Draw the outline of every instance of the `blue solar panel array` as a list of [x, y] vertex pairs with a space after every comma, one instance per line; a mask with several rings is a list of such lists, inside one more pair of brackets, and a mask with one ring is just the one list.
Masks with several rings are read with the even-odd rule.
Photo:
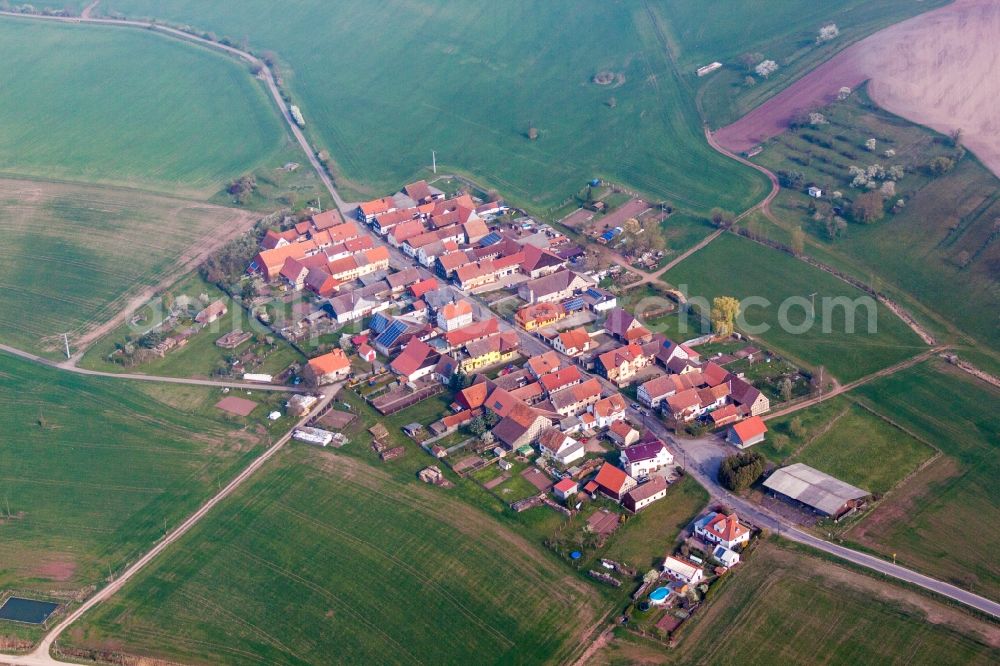
[[391, 347], [400, 336], [407, 331], [408, 327], [405, 322], [395, 321], [378, 336], [375, 341], [376, 345], [386, 348]]
[[499, 242], [502, 240], [502, 236], [495, 232], [489, 234], [480, 240], [480, 247], [486, 247]]
[[374, 334], [378, 335], [388, 328], [392, 321], [392, 319], [381, 313], [376, 313], [370, 321], [369, 327]]
[[563, 307], [569, 312], [571, 312], [584, 309], [585, 303], [582, 298], [577, 297], [568, 300], [563, 303]]

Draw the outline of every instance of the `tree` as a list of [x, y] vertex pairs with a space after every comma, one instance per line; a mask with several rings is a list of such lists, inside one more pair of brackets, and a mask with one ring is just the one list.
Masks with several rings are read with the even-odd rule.
[[459, 371], [453, 373], [449, 380], [449, 387], [451, 390], [456, 392], [464, 389], [471, 385], [471, 378], [463, 372]]
[[754, 87], [757, 83], [757, 79], [751, 75], [747, 75], [744, 79], [744, 83], [746, 87]]
[[789, 431], [791, 435], [797, 439], [802, 439], [806, 433], [806, 432], [800, 417], [796, 416], [792, 420], [789, 425]]
[[738, 59], [748, 72], [752, 71], [756, 64], [760, 62], [764, 59], [764, 54], [757, 52], [748, 52], [741, 55]]
[[791, 400], [793, 392], [793, 383], [790, 378], [785, 377], [782, 381], [779, 389], [782, 400], [786, 402]]
[[839, 36], [839, 28], [834, 22], [820, 27], [817, 38], [817, 43], [821, 44], [832, 40]]
[[877, 143], [876, 138], [870, 138], [866, 140], [864, 145], [867, 150], [872, 152], [876, 149]]
[[768, 59], [761, 62], [753, 70], [760, 76], [766, 79], [772, 74], [777, 71], [779, 67], [777, 63], [773, 60]]
[[719, 207], [713, 207], [710, 212], [710, 219], [715, 226], [722, 228], [727, 228], [731, 226], [735, 220], [735, 215], [731, 211], [725, 210]]
[[469, 421], [468, 426], [469, 431], [475, 436], [480, 437], [487, 431], [487, 427], [482, 416], [478, 416]]
[[494, 443], [495, 437], [491, 431], [486, 431], [480, 435], [480, 439], [483, 444], [490, 445]]
[[883, 219], [885, 214], [884, 203], [884, 197], [882, 193], [876, 190], [872, 190], [857, 197], [852, 206], [852, 214], [856, 221], [866, 224], [871, 224]]
[[735, 327], [735, 321], [739, 314], [740, 310], [740, 303], [738, 299], [730, 296], [721, 296], [713, 299], [713, 304], [710, 317], [713, 331], [718, 335], [723, 337], [731, 335], [734, 331]]
[[949, 171], [954, 167], [954, 160], [945, 156], [939, 156], [932, 159], [928, 164], [928, 168], [931, 173], [936, 176], [940, 176]]
[[756, 451], [750, 451], [735, 454], [724, 459], [719, 469], [719, 480], [728, 490], [737, 491], [748, 489], [762, 474], [764, 469], [764, 457]]
[[639, 222], [636, 218], [628, 218], [622, 223], [622, 227], [625, 233], [633, 235], [638, 234], [643, 230]]
[[801, 227], [796, 227], [791, 231], [790, 244], [792, 251], [795, 256], [800, 256], [803, 254], [804, 250], [805, 235]]
[[248, 201], [255, 190], [257, 186], [254, 174], [247, 174], [231, 182], [227, 189], [228, 193], [233, 195], [236, 201], [242, 205]]

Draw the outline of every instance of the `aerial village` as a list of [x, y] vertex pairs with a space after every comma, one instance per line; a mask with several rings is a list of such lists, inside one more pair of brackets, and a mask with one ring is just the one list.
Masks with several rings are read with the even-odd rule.
[[[584, 542], [602, 544], [628, 519], [667, 497], [670, 486], [686, 474], [671, 447], [674, 436], [706, 435], [739, 452], [765, 440], [771, 399], [738, 369], [771, 356], [743, 339], [728, 340], [727, 353], [701, 353], [712, 334], [675, 341], [649, 328], [620, 303], [610, 284], [609, 269], [586, 270], [586, 250], [555, 229], [497, 202], [462, 193], [451, 197], [421, 180], [393, 195], [359, 204], [355, 219], [344, 219], [337, 210], [318, 212], [284, 230], [268, 230], [248, 271], [265, 292], [302, 296], [308, 305], [277, 331], [290, 341], [339, 333], [339, 344], [305, 363], [300, 380], [313, 387], [342, 383], [385, 418], [425, 402], [449, 405], [446, 411], [400, 427], [428, 458], [418, 478], [443, 489], [452, 485], [445, 472], [475, 481], [504, 501], [513, 512], [552, 511], [571, 517], [586, 511]], [[677, 544], [665, 544], [661, 568], [645, 574], [632, 599], [638, 606], [675, 606], [678, 612], [664, 614], [656, 628], [669, 635], [703, 598], [708, 585], [739, 563], [759, 529], [722, 504], [697, 520]], [[801, 464], [777, 471], [767, 482], [772, 493], [814, 513], [836, 518], [862, 504], [868, 494]], [[317, 415], [313, 424], [296, 429], [294, 438], [317, 446], [345, 446], [337, 421]], [[386, 462], [406, 455], [407, 447], [392, 445], [384, 421], [370, 428], [371, 454]], [[604, 559], [588, 575], [616, 588], [638, 573], [630, 564]], [[571, 562], [582, 557], [580, 539], [552, 539], [552, 546]], [[299, 393], [287, 404], [291, 415], [308, 416], [318, 397]], [[530, 492], [507, 496], [505, 487], [517, 484]]]

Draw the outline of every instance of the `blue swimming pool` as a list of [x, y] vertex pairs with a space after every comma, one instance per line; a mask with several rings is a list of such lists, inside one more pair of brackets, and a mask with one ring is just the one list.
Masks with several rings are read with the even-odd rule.
[[660, 587], [650, 593], [649, 598], [651, 602], [656, 603], [663, 603], [668, 598], [671, 593], [670, 589], [666, 587]]

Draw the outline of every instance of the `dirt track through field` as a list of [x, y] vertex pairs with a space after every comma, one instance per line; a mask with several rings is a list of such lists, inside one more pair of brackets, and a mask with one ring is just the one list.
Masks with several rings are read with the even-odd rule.
[[958, 0], [951, 4], [887, 28], [849, 47], [734, 123], [717, 131], [716, 137], [722, 145], [735, 152], [742, 152], [786, 129], [789, 120], [799, 113], [815, 109], [834, 100], [841, 86], [855, 87], [870, 79], [870, 94], [877, 103], [892, 112], [945, 133], [961, 128], [964, 142], [994, 173], [1000, 174], [1000, 109], [994, 101], [1000, 96], [1000, 76], [996, 75], [1000, 62], [1000, 4], [990, 0]]

